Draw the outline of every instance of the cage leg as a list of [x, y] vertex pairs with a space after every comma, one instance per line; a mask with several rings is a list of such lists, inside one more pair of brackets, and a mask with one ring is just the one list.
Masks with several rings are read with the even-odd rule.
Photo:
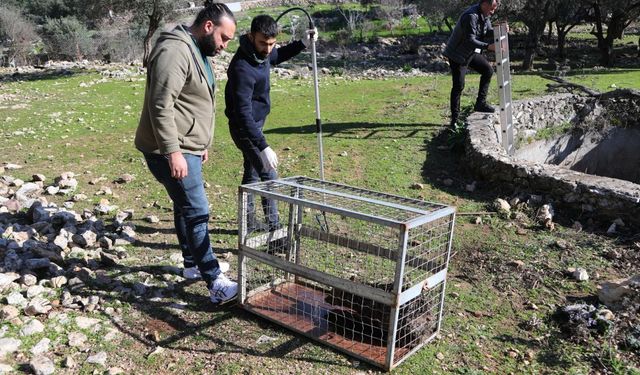
[[242, 243], [244, 245], [247, 234], [247, 224], [246, 220], [247, 202], [247, 193], [239, 189], [238, 198], [238, 225], [239, 229], [238, 238], [238, 284], [239, 288], [238, 292], [239, 304], [245, 304], [247, 291], [246, 290], [246, 261], [244, 253], [242, 249]]

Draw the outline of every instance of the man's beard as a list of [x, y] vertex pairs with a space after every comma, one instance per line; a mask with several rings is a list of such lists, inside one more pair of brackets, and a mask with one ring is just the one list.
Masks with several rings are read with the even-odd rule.
[[202, 53], [206, 56], [212, 57], [216, 55], [217, 53], [217, 47], [211, 35], [203, 35], [203, 36], [199, 38], [198, 43], [200, 49]]

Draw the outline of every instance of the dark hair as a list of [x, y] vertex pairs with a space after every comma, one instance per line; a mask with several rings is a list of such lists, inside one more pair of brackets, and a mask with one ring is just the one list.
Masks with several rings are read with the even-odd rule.
[[193, 24], [196, 26], [200, 26], [201, 25], [208, 20], [213, 22], [214, 25], [219, 26], [223, 17], [228, 17], [236, 23], [235, 17], [229, 8], [225, 4], [216, 2], [212, 0], [205, 0], [204, 4], [204, 8], [199, 12], [195, 19]]
[[267, 15], [258, 15], [252, 20], [251, 27], [251, 34], [254, 34], [258, 32], [266, 36], [264, 37], [270, 38], [275, 37], [278, 33], [278, 28], [275, 20], [271, 16]]
[[497, 5], [501, 4], [499, 0], [480, 0], [478, 2], [478, 4], [482, 5], [480, 4], [485, 3], [491, 4], [494, 2], [492, 1], [496, 1]]

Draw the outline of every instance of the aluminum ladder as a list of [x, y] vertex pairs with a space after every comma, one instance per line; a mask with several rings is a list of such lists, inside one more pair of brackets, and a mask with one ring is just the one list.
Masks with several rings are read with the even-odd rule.
[[515, 150], [514, 145], [513, 116], [512, 107], [512, 84], [510, 70], [509, 45], [508, 36], [508, 27], [506, 21], [494, 26], [494, 31], [495, 53], [497, 69], [497, 79], [499, 91], [500, 109], [500, 121], [502, 133], [502, 145], [508, 155], [513, 155]]

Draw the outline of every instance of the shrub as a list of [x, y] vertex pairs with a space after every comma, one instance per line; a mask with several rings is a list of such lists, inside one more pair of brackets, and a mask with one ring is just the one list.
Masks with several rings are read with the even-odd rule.
[[104, 60], [108, 62], [115, 61], [122, 61], [129, 62], [141, 58], [142, 54], [142, 45], [140, 41], [144, 38], [146, 30], [134, 21], [134, 16], [132, 12], [124, 12], [123, 14], [113, 17], [103, 18], [97, 22], [97, 31], [94, 36], [97, 47], [97, 54]]
[[37, 42], [39, 38], [35, 30], [35, 25], [25, 18], [18, 9], [7, 6], [0, 6], [0, 65], [22, 65], [28, 63], [34, 53], [34, 46]]
[[96, 54], [96, 48], [89, 31], [84, 24], [79, 21], [76, 17], [65, 17], [57, 19], [47, 19], [43, 29], [43, 37], [47, 52], [50, 58], [73, 60], [79, 60], [85, 58], [94, 58]]

